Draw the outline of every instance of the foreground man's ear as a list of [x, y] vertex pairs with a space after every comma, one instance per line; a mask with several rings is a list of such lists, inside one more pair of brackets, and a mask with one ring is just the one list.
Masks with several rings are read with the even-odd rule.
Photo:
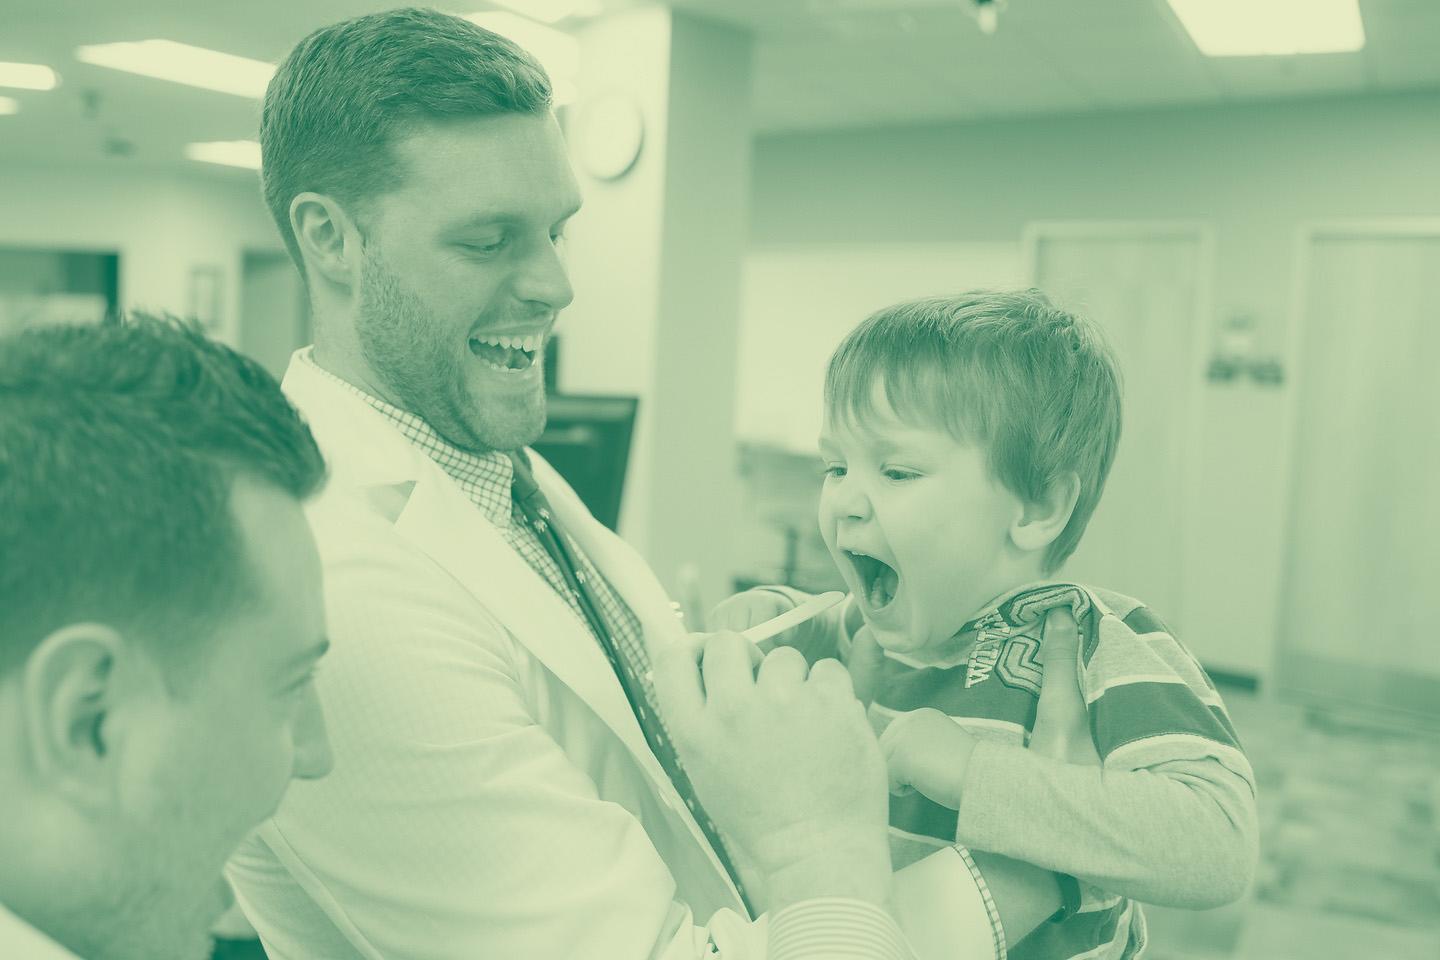
[[107, 805], [114, 799], [117, 764], [113, 756], [111, 720], [117, 692], [117, 666], [126, 653], [126, 644], [116, 630], [103, 624], [85, 623], [66, 626], [45, 637], [26, 660], [20, 679], [21, 721], [24, 726], [24, 740], [36, 781], [85, 808]]

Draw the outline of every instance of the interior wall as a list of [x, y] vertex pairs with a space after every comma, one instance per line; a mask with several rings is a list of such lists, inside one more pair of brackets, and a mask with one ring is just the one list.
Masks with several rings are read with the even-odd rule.
[[9, 162], [0, 166], [0, 245], [116, 252], [120, 255], [119, 296], [122, 309], [141, 309], [186, 314], [191, 311], [191, 271], [195, 268], [216, 268], [219, 272], [219, 310], [214, 335], [232, 345], [238, 343], [241, 252], [245, 249], [282, 249], [279, 237], [262, 203], [256, 178], [241, 173], [189, 174], [114, 165], [63, 167]]
[[[990, 243], [1015, 241], [1033, 221], [1196, 220], [1212, 225], [1217, 243], [1211, 332], [1237, 315], [1253, 318], [1258, 354], [1284, 357], [1289, 345], [1299, 227], [1304, 221], [1440, 215], [1440, 92], [1397, 95], [766, 136], [756, 143], [751, 216], [753, 245], [842, 252], [851, 246], [893, 243]], [[1289, 476], [1282, 467], [1289, 381], [1273, 387], [1240, 380], [1202, 390], [1193, 573], [1187, 580], [1188, 640], [1211, 666], [1264, 677], [1272, 666]], [[787, 400], [805, 410], [814, 397], [797, 395]]]

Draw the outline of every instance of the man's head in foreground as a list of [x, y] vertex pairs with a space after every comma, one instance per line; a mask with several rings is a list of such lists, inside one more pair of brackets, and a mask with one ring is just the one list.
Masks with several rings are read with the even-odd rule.
[[309, 678], [325, 646], [319, 560], [300, 503], [322, 485], [325, 467], [313, 439], [270, 376], [252, 362], [177, 323], [143, 319], [127, 325], [33, 330], [0, 341], [0, 738], [0, 771], [6, 813], [0, 823], [0, 905], [87, 960], [208, 958], [210, 924], [229, 905], [220, 870], [238, 842], [274, 810], [292, 777], [322, 777], [332, 763], [323, 717]]
[[403, 9], [363, 16], [320, 29], [300, 42], [278, 68], [266, 91], [260, 134], [265, 199], [308, 288], [314, 316], [317, 363], [366, 391], [420, 417], [452, 444], [475, 452], [516, 449], [537, 439], [544, 427], [543, 361], [545, 341], [573, 293], [561, 258], [562, 232], [581, 200], [551, 103], [550, 81], [535, 59], [508, 40], [457, 17], [431, 10]]

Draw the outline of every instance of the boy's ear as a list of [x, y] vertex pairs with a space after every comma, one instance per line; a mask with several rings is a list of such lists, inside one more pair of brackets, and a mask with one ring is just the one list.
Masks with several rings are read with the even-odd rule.
[[1080, 490], [1078, 474], [1069, 471], [1052, 483], [1041, 500], [1033, 502], [1025, 502], [1010, 530], [1011, 541], [1022, 551], [1031, 552], [1042, 550], [1055, 540], [1064, 530], [1074, 510]]

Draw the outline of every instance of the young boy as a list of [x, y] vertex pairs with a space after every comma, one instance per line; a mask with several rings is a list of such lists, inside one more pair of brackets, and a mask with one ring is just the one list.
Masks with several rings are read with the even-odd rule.
[[[1042, 866], [1061, 875], [1067, 908], [1009, 952], [1013, 958], [1127, 958], [1140, 955], [1147, 935], [1138, 901], [1191, 908], [1212, 908], [1239, 898], [1250, 882], [1257, 854], [1254, 778], [1216, 690], [1194, 659], [1147, 607], [1121, 594], [1049, 579], [1075, 548], [1099, 500], [1120, 434], [1120, 391], [1115, 362], [1094, 328], [1032, 291], [918, 300], [879, 311], [854, 330], [831, 357], [825, 385], [826, 425], [819, 441], [826, 471], [819, 512], [822, 535], [853, 595], [831, 625], [812, 627], [807, 656], [837, 655], [848, 663], [880, 735], [892, 778], [891, 826], [896, 869], [955, 842]], [[1036, 730], [1037, 705], [1046, 668], [1060, 703], [1073, 702], [1071, 721]], [[1046, 614], [1063, 605], [1072, 613], [1079, 637], [1066, 648], [1045, 643]], [[731, 600], [724, 621], [763, 619], [766, 593], [753, 591]], [[1032, 749], [1031, 731], [1052, 741], [1043, 756]], [[830, 651], [812, 643], [828, 634]]]

